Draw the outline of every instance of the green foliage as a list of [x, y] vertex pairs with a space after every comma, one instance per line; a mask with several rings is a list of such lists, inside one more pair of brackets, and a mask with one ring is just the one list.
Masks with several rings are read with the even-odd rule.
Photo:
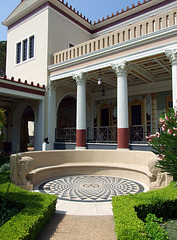
[[6, 121], [5, 109], [1, 108], [0, 109], [0, 141], [2, 141], [3, 137], [2, 131], [5, 125]]
[[157, 167], [161, 168], [162, 173], [163, 172], [167, 172], [172, 176], [173, 176], [176, 181], [177, 177], [177, 114], [176, 110], [172, 109], [169, 109], [169, 111], [162, 114], [160, 118], [160, 126], [159, 124], [160, 130], [161, 131], [147, 137], [149, 144], [153, 150], [153, 151], [159, 158], [157, 165]]
[[0, 173], [2, 173], [8, 170], [10, 170], [10, 164], [8, 163], [3, 164], [0, 168]]
[[145, 221], [145, 230], [147, 233], [149, 239], [158, 240], [162, 240], [169, 239], [167, 235], [167, 232], [162, 228], [160, 228], [162, 227], [158, 224], [163, 222], [162, 219], [163, 218], [157, 218], [156, 215], [149, 213], [146, 218]]
[[0, 41], [0, 57], [1, 55], [0, 60], [0, 76], [4, 76], [5, 75], [6, 63], [6, 50], [7, 42], [5, 41]]
[[[117, 239], [125, 240], [140, 239], [149, 239], [147, 229], [145, 222], [146, 217], [150, 213], [155, 214], [159, 218], [163, 217], [164, 219], [173, 218], [177, 217], [177, 211], [176, 213], [177, 203], [177, 188], [174, 188], [175, 182], [171, 182], [170, 185], [165, 188], [138, 194], [113, 197], [112, 201], [114, 218], [115, 226], [115, 230], [117, 235]], [[161, 235], [161, 229], [159, 228], [156, 230], [157, 234]], [[153, 228], [152, 231], [153, 233]], [[156, 238], [151, 238], [154, 239]], [[163, 238], [166, 239], [168, 238]]]
[[5, 192], [8, 186], [9, 181], [9, 172], [7, 172], [0, 174], [0, 195], [2, 199], [6, 199], [11, 202], [19, 203], [25, 206], [19, 213], [15, 215], [8, 221], [4, 225], [0, 227], [0, 235], [1, 240], [7, 240], [11, 239], [15, 240], [18, 239], [31, 240], [36, 239], [37, 236], [42, 230], [55, 211], [55, 207], [57, 198], [55, 195], [51, 195], [31, 192], [22, 189], [12, 184], [9, 192]]
[[0, 166], [1, 166], [6, 163], [10, 163], [10, 157], [8, 156], [6, 156], [2, 154], [0, 154]]

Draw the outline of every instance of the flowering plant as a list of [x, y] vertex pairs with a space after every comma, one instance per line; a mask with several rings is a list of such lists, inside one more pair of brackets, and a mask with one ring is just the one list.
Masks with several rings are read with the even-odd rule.
[[177, 180], [177, 109], [170, 108], [170, 109], [162, 114], [159, 121], [159, 126], [160, 130], [154, 134], [151, 135], [146, 137], [150, 146], [155, 154], [158, 155], [158, 159], [156, 167], [157, 167], [161, 168], [161, 172], [167, 172], [170, 174], [169, 175], [173, 176], [174, 180]]

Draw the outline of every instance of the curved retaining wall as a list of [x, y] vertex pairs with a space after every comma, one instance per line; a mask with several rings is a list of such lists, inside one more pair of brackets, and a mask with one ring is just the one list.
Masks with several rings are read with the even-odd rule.
[[[114, 150], [54, 150], [52, 151], [38, 151], [21, 153], [22, 156], [31, 156], [34, 160], [33, 169], [27, 176], [28, 179], [32, 181], [33, 185], [37, 185], [36, 184], [46, 180], [62, 176], [77, 175], [87, 174], [90, 175], [99, 175], [116, 176], [128, 178], [139, 181], [146, 184], [146, 185], [150, 186], [151, 173], [149, 172], [148, 163], [151, 159], [156, 158], [156, 157], [152, 152], [144, 151]], [[14, 181], [18, 184], [18, 175], [16, 171], [14, 171]], [[13, 160], [15, 155], [11, 155], [11, 163]]]

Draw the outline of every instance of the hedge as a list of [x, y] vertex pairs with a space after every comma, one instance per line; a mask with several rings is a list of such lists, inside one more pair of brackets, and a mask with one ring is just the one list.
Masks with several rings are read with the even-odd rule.
[[7, 199], [7, 201], [15, 202], [13, 204], [19, 204], [23, 206], [20, 212], [14, 216], [7, 222], [2, 226], [0, 228], [0, 240], [7, 240], [11, 239], [15, 240], [17, 239], [26, 240], [34, 240], [43, 229], [51, 217], [55, 212], [55, 208], [57, 197], [54, 195], [43, 194], [34, 192], [30, 192], [22, 189], [12, 184], [11, 183], [9, 192], [7, 192], [8, 184], [8, 179], [7, 174], [3, 173], [4, 174], [0, 174], [0, 195], [2, 199]]
[[[173, 218], [177, 217], [177, 187], [174, 187], [176, 183], [172, 182], [170, 185], [164, 188], [153, 191], [131, 195], [115, 196], [112, 200], [113, 212], [114, 216], [115, 228], [117, 239], [123, 240], [124, 239], [128, 240], [137, 239], [141, 240], [142, 239], [154, 239], [148, 237], [148, 232], [146, 231], [147, 227], [146, 226], [145, 219], [148, 214], [155, 214], [158, 218], [162, 218], [165, 220], [169, 218]], [[167, 239], [164, 232], [164, 238], [160, 239]], [[160, 227], [158, 231], [163, 231]]]

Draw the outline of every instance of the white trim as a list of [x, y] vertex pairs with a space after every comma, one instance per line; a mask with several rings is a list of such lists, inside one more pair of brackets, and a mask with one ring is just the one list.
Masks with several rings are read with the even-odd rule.
[[[160, 13], [162, 14], [167, 11], [173, 9], [177, 6], [177, 2], [173, 2], [173, 3], [168, 4], [168, 7], [167, 5], [160, 8], [158, 8], [154, 10], [152, 10], [142, 15], [142, 14], [138, 16], [127, 21], [122, 22], [124, 23], [119, 23], [113, 26], [106, 29], [100, 31], [92, 35], [93, 39], [94, 38], [98, 37], [104, 34], [106, 34], [112, 31], [120, 29], [124, 27], [130, 26], [135, 23], [139, 21], [139, 22], [144, 20], [150, 17], [155, 16]], [[136, 13], [138, 9], [136, 7], [134, 13], [130, 13], [132, 14]], [[122, 19], [124, 18], [120, 18], [120, 20]], [[131, 11], [131, 10], [132, 9], [128, 10]], [[128, 11], [127, 14], [129, 14]], [[110, 24], [112, 23], [111, 21]], [[139, 7], [141, 7], [140, 5]], [[149, 7], [151, 7], [150, 5]], [[143, 8], [142, 10], [144, 10]], [[118, 18], [117, 20], [119, 20]], [[125, 19], [125, 16], [124, 17]], [[99, 27], [98, 28], [99, 30]]]
[[[31, 61], [35, 59], [36, 51], [36, 33], [33, 33], [23, 38], [18, 41], [15, 42], [15, 50], [14, 59], [15, 57], [14, 65], [15, 67], [25, 63]], [[30, 38], [33, 37], [34, 35], [34, 55], [31, 59], [29, 56], [30, 52]], [[23, 41], [26, 40], [27, 40], [27, 59], [23, 61]], [[17, 44], [18, 44], [21, 43], [21, 52], [20, 61], [21, 62], [17, 63]]]
[[[46, 6], [46, 7], [42, 9], [36, 13], [31, 16], [27, 18], [23, 21], [18, 24], [15, 24], [15, 26], [10, 28], [11, 29], [7, 31], [8, 33], [12, 31], [16, 28], [17, 28], [27, 22], [41, 13], [48, 9], [48, 6]], [[14, 24], [12, 23], [10, 24], [7, 25], [10, 26]]]
[[[83, 63], [83, 61], [86, 61], [105, 56], [105, 55], [117, 52], [128, 49], [131, 47], [135, 47], [145, 43], [160, 39], [164, 37], [170, 36], [172, 34], [176, 33], [177, 28], [177, 24], [167, 29], [163, 29], [149, 34], [144, 35], [135, 39], [133, 39], [102, 49], [82, 56], [56, 64], [48, 66], [49, 73], [50, 72], [55, 71], [55, 70], [81, 63]], [[177, 48], [177, 40], [174, 44], [169, 43], [167, 44], [162, 46], [158, 46], [153, 48], [149, 50], [144, 50], [138, 53], [129, 54], [124, 56], [119, 57], [113, 60], [112, 59], [105, 62], [100, 63], [96, 63], [84, 68], [79, 68], [76, 70], [79, 71], [82, 69], [82, 72], [87, 72], [95, 70], [99, 68], [109, 67], [113, 63], [121, 60], [122, 61], [124, 60], [129, 61], [141, 58], [152, 55], [158, 54], [163, 52], [168, 48], [170, 49]], [[50, 80], [55, 80], [64, 78], [72, 76], [73, 70], [60, 74], [56, 74], [56, 75], [50, 77]]]
[[39, 95], [31, 93], [24, 92], [20, 91], [14, 90], [3, 88], [1, 88], [0, 91], [0, 93], [4, 93], [8, 95], [20, 98], [30, 99], [37, 100], [44, 100], [44, 96]]

